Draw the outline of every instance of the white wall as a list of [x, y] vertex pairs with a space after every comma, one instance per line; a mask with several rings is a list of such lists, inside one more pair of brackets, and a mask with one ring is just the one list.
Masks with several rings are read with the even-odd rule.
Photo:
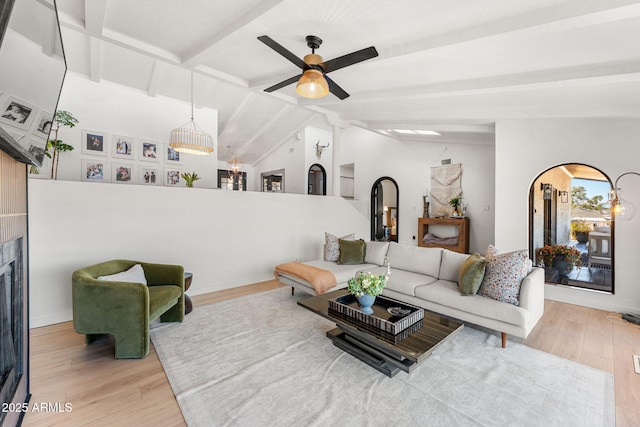
[[[92, 81], [83, 76], [71, 72], [67, 74], [58, 106], [58, 110], [69, 110], [80, 122], [73, 128], [61, 128], [58, 138], [75, 147], [74, 151], [62, 153], [59, 164], [58, 180], [80, 181], [82, 172], [81, 159], [86, 158], [109, 161], [112, 167], [115, 162], [131, 163], [138, 167], [143, 166], [157, 166], [161, 170], [165, 168], [175, 168], [185, 172], [195, 172], [202, 178], [195, 183], [195, 187], [208, 188], [217, 188], [217, 150], [208, 156], [182, 155], [180, 163], [170, 163], [161, 158], [158, 163], [141, 161], [139, 154], [133, 162], [112, 157], [112, 146], [108, 147], [107, 157], [84, 154], [82, 150], [82, 129], [137, 138], [139, 152], [141, 138], [160, 142], [163, 148], [160, 153], [164, 154], [171, 130], [188, 123], [191, 112], [190, 103], [160, 96], [150, 98], [146, 93], [105, 81], [98, 83]], [[194, 114], [195, 123], [204, 131], [214, 136], [214, 147], [217, 147], [217, 111], [206, 108], [195, 109]], [[49, 161], [41, 173], [48, 175]]]
[[261, 174], [264, 173], [284, 169], [285, 180], [285, 184], [284, 188], [286, 193], [297, 194], [306, 194], [306, 170], [304, 169], [305, 161], [305, 151], [303, 133], [301, 132], [301, 139], [293, 137], [286, 141], [274, 150], [270, 155], [260, 162], [253, 165], [254, 172], [253, 185], [256, 191], [261, 191]]
[[65, 181], [29, 180], [30, 279], [30, 316], [31, 328], [71, 320], [71, 274], [75, 269], [109, 259], [124, 258], [151, 262], [180, 264], [195, 275], [188, 294], [194, 295], [272, 279], [274, 266], [287, 261], [317, 259], [321, 257], [325, 230], [337, 236], [355, 232], [357, 238], [368, 239], [369, 223], [341, 197], [312, 197], [304, 195], [251, 192], [231, 192], [213, 189], [130, 186]]
[[[355, 206], [369, 218], [371, 188], [377, 179], [384, 176], [392, 177], [397, 183], [399, 190], [398, 230], [399, 234], [399, 243], [417, 244], [417, 221], [422, 215], [424, 189], [430, 187], [430, 167], [439, 166], [446, 147], [448, 159], [452, 153], [454, 163], [462, 163], [463, 174], [462, 179], [463, 196], [468, 208], [468, 215], [470, 219], [470, 251], [485, 253], [487, 245], [494, 242], [494, 147], [464, 143], [452, 144], [413, 142], [403, 142], [356, 127], [349, 127], [341, 133], [340, 164], [354, 163], [355, 177], [354, 184]], [[488, 206], [490, 210], [483, 210]]]
[[[305, 168], [304, 177], [308, 188], [308, 171], [312, 164], [317, 164], [322, 165], [326, 173], [326, 184], [327, 194], [332, 194], [333, 182], [332, 163], [333, 149], [332, 132], [328, 130], [309, 126], [305, 128], [304, 135], [305, 159]], [[323, 146], [329, 144], [328, 148], [323, 148], [320, 159], [317, 157], [316, 142]], [[306, 189], [304, 192], [307, 193]]]
[[[496, 231], [496, 246], [504, 252], [528, 247], [528, 201], [529, 189], [534, 179], [543, 171], [558, 164], [569, 163], [583, 163], [601, 170], [613, 181], [621, 174], [628, 171], [640, 172], [638, 161], [640, 151], [637, 142], [640, 131], [640, 120], [622, 119], [556, 119], [552, 120], [507, 120], [496, 123]], [[640, 287], [638, 283], [640, 268], [638, 261], [638, 238], [640, 234], [640, 216], [630, 222], [618, 221], [615, 226], [615, 296], [553, 285], [546, 285], [545, 296], [551, 299], [613, 311], [640, 311]], [[628, 199], [640, 203], [640, 176], [626, 176], [619, 183]]]
[[254, 173], [253, 184], [254, 191], [261, 191], [261, 174], [276, 170], [285, 169], [285, 192], [295, 194], [307, 194], [308, 188], [308, 169], [315, 163], [322, 165], [327, 173], [327, 194], [330, 194], [332, 179], [331, 171], [332, 147], [324, 149], [320, 159], [317, 158], [315, 145], [318, 140], [323, 146], [331, 142], [332, 135], [330, 131], [310, 126], [307, 126], [299, 132], [300, 139], [293, 137], [283, 143], [267, 157], [253, 166]]

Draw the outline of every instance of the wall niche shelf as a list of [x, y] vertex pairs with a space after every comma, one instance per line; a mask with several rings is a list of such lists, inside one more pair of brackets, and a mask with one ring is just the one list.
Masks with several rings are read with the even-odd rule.
[[[423, 247], [439, 247], [462, 253], [469, 253], [469, 228], [470, 222], [468, 217], [464, 217], [462, 218], [418, 218], [418, 246]], [[423, 240], [424, 236], [429, 233], [429, 226], [442, 226], [457, 227], [457, 245], [451, 245], [436, 243], [425, 243]]]

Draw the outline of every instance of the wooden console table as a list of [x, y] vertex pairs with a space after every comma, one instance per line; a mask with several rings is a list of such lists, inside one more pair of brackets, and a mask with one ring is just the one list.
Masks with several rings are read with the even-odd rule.
[[[463, 253], [469, 253], [469, 226], [470, 222], [468, 217], [462, 218], [418, 218], [418, 246], [423, 247], [440, 247]], [[429, 225], [448, 226], [457, 227], [457, 231], [458, 241], [457, 245], [450, 245], [427, 243], [423, 241], [424, 236], [429, 232]]]

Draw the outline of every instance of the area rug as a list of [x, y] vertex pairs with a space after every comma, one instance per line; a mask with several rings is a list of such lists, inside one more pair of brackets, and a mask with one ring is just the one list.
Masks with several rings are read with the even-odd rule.
[[315, 426], [338, 425], [361, 426], [497, 426], [613, 426], [615, 422], [613, 378], [611, 374], [511, 342], [502, 350], [499, 337], [467, 327], [443, 344], [411, 374], [400, 372], [393, 378], [389, 378], [334, 346], [325, 334], [334, 324], [297, 305], [298, 296], [291, 296], [289, 287], [195, 308], [180, 324], [164, 324], [151, 330], [151, 337], [187, 424], [195, 427], [232, 425]]

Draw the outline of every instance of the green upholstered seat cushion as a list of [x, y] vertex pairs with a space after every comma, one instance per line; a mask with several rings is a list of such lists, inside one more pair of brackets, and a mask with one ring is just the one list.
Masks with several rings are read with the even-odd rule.
[[366, 243], [363, 239], [355, 240], [346, 240], [340, 239], [339, 242], [340, 252], [337, 264], [363, 264], [365, 259], [366, 251]]
[[182, 294], [180, 287], [173, 285], [160, 285], [158, 286], [149, 286], [149, 320], [152, 320], [158, 317], [175, 304]]
[[472, 253], [463, 263], [460, 269], [458, 284], [459, 289], [462, 295], [476, 295], [482, 283], [485, 274], [486, 264], [486, 260], [480, 255], [476, 253]]
[[97, 277], [98, 280], [109, 281], [125, 282], [136, 283], [141, 283], [147, 286], [147, 282], [143, 268], [140, 264], [135, 264], [134, 266], [125, 271], [109, 275], [102, 275]]

